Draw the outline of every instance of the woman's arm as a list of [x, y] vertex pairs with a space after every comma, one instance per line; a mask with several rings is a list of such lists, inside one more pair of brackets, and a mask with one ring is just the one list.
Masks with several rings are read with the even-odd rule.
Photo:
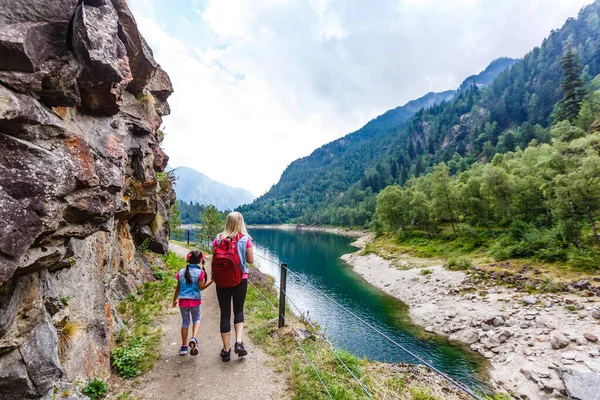
[[178, 282], [176, 287], [174, 296], [173, 300], [172, 305], [173, 308], [177, 306], [177, 299], [179, 294], [180, 288], [180, 282]]
[[254, 262], [253, 249], [252, 247], [246, 249], [246, 260], [248, 263], [252, 263]]

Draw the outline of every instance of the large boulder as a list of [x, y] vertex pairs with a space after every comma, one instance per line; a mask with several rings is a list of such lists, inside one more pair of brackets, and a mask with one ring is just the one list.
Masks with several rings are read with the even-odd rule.
[[569, 398], [576, 400], [600, 400], [600, 374], [591, 371], [582, 367], [564, 367], [560, 370], [560, 374], [563, 381]]
[[0, 391], [4, 400], [12, 400], [35, 399], [40, 397], [40, 394], [30, 378], [23, 358], [18, 350], [13, 350], [0, 357]]
[[0, 27], [9, 24], [23, 22], [50, 22], [61, 21], [68, 23], [79, 0], [54, 0], [50, 1], [44, 0], [3, 0], [0, 9]]
[[58, 356], [57, 349], [58, 339], [55, 327], [48, 321], [46, 321], [35, 329], [19, 349], [25, 363], [29, 377], [33, 382], [40, 394], [45, 394], [52, 388], [54, 382], [62, 377], [63, 373]]
[[132, 79], [125, 47], [118, 36], [119, 26], [117, 13], [113, 6], [108, 2], [98, 6], [89, 6], [84, 3], [77, 7], [73, 20], [72, 46], [74, 52], [84, 65], [84, 69], [78, 81], [81, 89], [82, 106], [87, 112], [94, 113], [113, 115], [119, 112], [121, 97], [124, 90]]
[[53, 2], [32, 1], [28, 2], [6, 0], [0, 10], [0, 81], [21, 92], [36, 92], [50, 106], [76, 106], [80, 103], [79, 90], [76, 81], [80, 68], [68, 47], [69, 26], [72, 13], [77, 2], [60, 0]]
[[[132, 82], [129, 85], [128, 89], [134, 93], [140, 93], [154, 75], [158, 65], [155, 61], [151, 50], [139, 31], [134, 17], [127, 5], [125, 0], [112, 0], [112, 3], [118, 14], [120, 27], [119, 36], [125, 45], [133, 78]], [[165, 97], [162, 101], [167, 101]]]

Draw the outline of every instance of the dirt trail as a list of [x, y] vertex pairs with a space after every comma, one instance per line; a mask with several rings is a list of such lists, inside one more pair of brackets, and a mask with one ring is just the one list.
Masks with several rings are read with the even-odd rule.
[[[221, 361], [219, 354], [222, 344], [219, 332], [219, 311], [214, 284], [203, 292], [203, 299], [199, 339], [199, 354], [194, 357], [190, 355], [184, 356], [177, 355], [182, 341], [180, 335], [181, 319], [178, 308], [170, 309], [164, 317], [162, 329], [164, 334], [161, 346], [161, 356], [153, 370], [144, 375], [132, 394], [135, 399], [173, 399], [177, 398], [200, 399], [279, 399], [287, 397], [284, 377], [276, 373], [273, 368], [273, 359], [252, 343], [246, 333], [244, 337], [244, 344], [249, 353], [245, 358], [239, 358], [232, 352], [231, 361], [226, 363]], [[185, 257], [189, 251], [183, 247], [175, 244], [170, 244], [170, 250], [179, 255]]]

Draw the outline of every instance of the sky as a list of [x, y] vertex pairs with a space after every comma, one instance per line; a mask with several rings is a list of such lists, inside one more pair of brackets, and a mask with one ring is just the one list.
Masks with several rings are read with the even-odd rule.
[[218, 181], [262, 195], [277, 181], [286, 167], [296, 159], [307, 156], [320, 146], [356, 130], [378, 115], [432, 91], [455, 89], [467, 76], [480, 72], [494, 59], [503, 56], [519, 58], [541, 43], [551, 30], [560, 28], [567, 18], [576, 16], [580, 8], [592, 0], [245, 0], [128, 0], [142, 33], [153, 50], [156, 59], [171, 77], [175, 93], [169, 98], [172, 114], [164, 118], [165, 138], [164, 147], [172, 166], [188, 166]]

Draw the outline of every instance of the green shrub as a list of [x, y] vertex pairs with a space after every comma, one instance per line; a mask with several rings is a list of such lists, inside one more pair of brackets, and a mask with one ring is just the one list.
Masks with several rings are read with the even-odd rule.
[[139, 363], [145, 355], [145, 352], [143, 344], [143, 339], [136, 338], [131, 340], [127, 343], [114, 348], [111, 352], [112, 362], [118, 373], [125, 378], [132, 378], [138, 375], [141, 371]]
[[94, 380], [88, 380], [85, 386], [81, 390], [83, 394], [91, 398], [92, 400], [101, 399], [105, 397], [108, 391], [108, 386], [106, 382], [97, 378], [92, 379]]
[[567, 261], [569, 265], [575, 268], [580, 269], [585, 271], [594, 272], [600, 270], [600, 254], [590, 249], [583, 249], [572, 246], [567, 250]]
[[457, 260], [453, 258], [448, 260], [447, 265], [449, 269], [456, 270], [460, 270], [462, 271], [470, 269], [473, 265], [471, 261], [467, 259], [462, 258]]
[[154, 265], [153, 265], [151, 269], [155, 278], [162, 281], [165, 277], [165, 273], [164, 272], [160, 270], [160, 268]]
[[59, 295], [59, 298], [63, 306], [67, 307], [68, 305], [68, 303], [71, 297], [69, 296], [67, 296]]
[[429, 269], [421, 269], [420, 274], [424, 276], [427, 276], [433, 274], [433, 271]]
[[410, 390], [412, 397], [413, 400], [437, 400], [435, 396], [431, 395], [427, 389], [423, 387], [424, 388], [418, 387], [414, 387], [410, 389]]

